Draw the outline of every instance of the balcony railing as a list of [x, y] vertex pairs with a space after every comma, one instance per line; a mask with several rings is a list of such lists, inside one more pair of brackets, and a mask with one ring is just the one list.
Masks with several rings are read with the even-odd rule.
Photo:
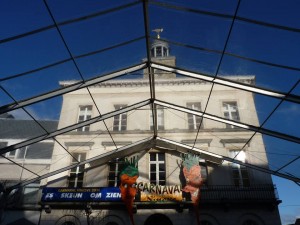
[[278, 195], [277, 197], [276, 187], [273, 185], [258, 185], [247, 187], [239, 187], [227, 185], [215, 185], [211, 186], [202, 186], [201, 189], [201, 201], [220, 201], [224, 200], [225, 201], [274, 201], [274, 202], [278, 201]]

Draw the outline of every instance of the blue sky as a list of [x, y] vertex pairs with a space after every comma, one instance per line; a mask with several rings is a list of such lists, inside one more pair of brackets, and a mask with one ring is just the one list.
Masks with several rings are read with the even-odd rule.
[[[300, 78], [300, 72], [297, 68], [300, 56], [300, 32], [273, 28], [237, 20], [232, 29], [226, 49], [228, 53], [279, 65], [287, 66], [295, 69], [288, 69], [278, 66], [272, 66], [226, 55], [223, 58], [217, 75], [256, 75], [256, 86], [284, 93], [288, 92]], [[76, 23], [68, 24], [61, 27], [61, 31], [74, 57], [78, 57], [91, 51], [104, 49], [134, 39], [138, 40], [127, 45], [86, 57], [77, 58], [77, 62], [84, 78], [88, 79], [141, 62], [146, 56], [145, 41], [137, 38], [144, 36], [144, 23], [141, 5], [135, 5], [120, 11], [116, 11]], [[7, 42], [0, 42], [0, 79], [11, 76], [64, 60], [68, 62], [18, 78], [0, 81], [2, 86], [17, 100], [25, 99], [59, 88], [58, 81], [63, 80], [81, 80], [80, 75], [73, 64], [55, 27], [46, 31]], [[171, 54], [176, 56], [176, 62], [178, 67], [215, 76], [221, 57], [220, 53], [225, 45], [231, 24], [231, 18], [216, 16], [205, 15], [197, 13], [163, 8], [154, 4], [149, 7], [149, 23], [150, 29], [164, 27], [163, 38], [175, 43], [171, 45]], [[42, 1], [2, 0], [0, 11], [0, 41], [35, 29], [52, 25], [52, 21]], [[289, 0], [283, 1], [257, 0], [245, 1], [241, 2], [237, 16], [275, 24], [300, 30], [300, 1]], [[111, 1], [51, 0], [48, 4], [58, 23], [107, 9], [136, 1], [131, 0], [123, 1]], [[299, 104], [285, 101], [263, 127], [299, 137], [300, 118], [299, 114], [300, 108]], [[292, 217], [300, 216], [300, 187], [293, 183], [274, 177], [274, 182], [278, 185], [279, 196], [284, 202], [279, 206], [283, 222], [289, 222]], [[264, 139], [270, 162], [271, 168], [279, 167], [299, 155], [299, 145], [273, 138], [267, 137]], [[179, 6], [199, 10], [205, 10], [226, 15], [233, 15], [236, 7], [237, 0], [203, 0], [199, 5], [199, 1], [185, 0], [166, 0], [162, 2], [175, 4]], [[58, 119], [61, 102], [61, 96], [26, 108], [39, 119]], [[277, 105], [280, 100], [256, 94], [255, 98], [258, 115], [261, 123], [265, 120]], [[285, 172], [291, 173], [299, 177], [300, 160], [285, 168]], [[0, 89], [0, 106], [10, 103], [13, 101]], [[300, 96], [300, 84], [291, 92]], [[15, 114], [23, 118], [24, 113], [19, 109]], [[195, 48], [204, 48], [211, 51], [200, 51]]]

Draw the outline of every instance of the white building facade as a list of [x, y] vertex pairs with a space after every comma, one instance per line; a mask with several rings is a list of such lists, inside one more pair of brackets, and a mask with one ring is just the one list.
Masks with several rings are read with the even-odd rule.
[[[271, 225], [281, 224], [277, 206], [279, 202], [270, 175], [243, 165], [245, 163], [264, 168], [268, 168], [266, 155], [262, 136], [245, 129], [236, 127], [233, 121], [259, 125], [253, 93], [220, 85], [214, 85], [214, 93], [210, 97], [210, 104], [206, 102], [212, 87], [211, 83], [197, 79], [185, 78], [174, 73], [155, 69], [155, 96], [150, 96], [148, 71], [144, 69], [143, 77], [135, 79], [120, 78], [103, 82], [85, 89], [81, 89], [64, 95], [58, 130], [79, 123], [83, 124], [76, 129], [55, 137], [63, 146], [55, 143], [50, 172], [59, 172], [47, 179], [47, 187], [78, 189], [106, 187], [120, 187], [119, 173], [125, 158], [137, 158], [139, 175], [137, 182], [140, 186], [150, 184], [165, 187], [181, 188], [184, 184], [180, 163], [182, 154], [190, 153], [198, 155], [203, 180], [199, 210], [201, 225], [229, 225], [233, 224], [248, 225]], [[81, 224], [125, 225], [131, 223], [123, 202], [81, 201], [64, 201], [42, 202], [42, 204], [48, 213], [42, 211], [41, 224], [56, 224], [60, 225]], [[197, 224], [196, 215], [191, 206], [189, 196], [183, 193], [181, 201], [163, 201], [149, 198], [145, 203], [140, 196], [136, 196], [134, 220], [136, 224], [174, 224]], [[169, 55], [169, 46], [163, 42], [159, 41], [152, 45], [153, 62], [163, 62], [174, 67], [176, 58]], [[255, 82], [255, 76], [237, 76], [226, 78], [249, 85]], [[76, 81], [61, 81], [61, 85], [66, 87]], [[233, 124], [222, 123], [222, 118], [232, 120]], [[235, 159], [242, 163], [226, 160], [227, 157]], [[61, 169], [69, 165], [74, 167], [68, 170]], [[205, 110], [207, 117], [201, 116]]]

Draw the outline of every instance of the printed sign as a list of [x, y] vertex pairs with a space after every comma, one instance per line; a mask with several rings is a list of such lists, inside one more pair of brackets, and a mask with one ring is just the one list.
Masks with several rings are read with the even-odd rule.
[[46, 187], [48, 188], [43, 188], [41, 201], [46, 202], [54, 202], [61, 201], [59, 202], [65, 201], [63, 202], [78, 201], [121, 201], [121, 196], [120, 189], [117, 187], [113, 187], [91, 188], [56, 188]]
[[182, 196], [181, 187], [178, 185], [170, 186], [166, 186], [156, 185], [148, 183], [143, 183], [141, 182], [137, 184], [137, 188], [140, 193], [140, 200], [143, 201], [182, 201]]

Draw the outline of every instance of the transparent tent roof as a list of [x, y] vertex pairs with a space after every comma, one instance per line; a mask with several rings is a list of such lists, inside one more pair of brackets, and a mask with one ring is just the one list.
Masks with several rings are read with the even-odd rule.
[[[1, 134], [3, 137], [23, 132], [24, 136], [8, 146], [1, 146], [0, 152], [2, 158], [15, 164], [16, 168], [24, 168], [28, 174], [19, 186], [59, 174], [73, 167], [60, 167], [50, 172], [45, 169], [28, 168], [18, 161], [7, 157], [6, 153], [27, 146], [33, 146], [44, 140], [53, 140], [61, 146], [52, 163], [62, 160], [71, 154], [59, 137], [90, 124], [96, 131], [89, 136], [91, 143], [105, 135], [115, 146], [104, 154], [92, 155], [81, 164], [101, 165], [118, 156], [141, 152], [154, 146], [180, 149], [184, 152], [192, 150], [199, 151], [207, 158], [213, 157], [215, 161], [227, 160], [243, 163], [236, 159], [195, 147], [195, 143], [201, 141], [200, 129], [194, 134], [192, 142], [178, 141], [174, 132], [156, 126], [152, 131], [128, 140], [119, 141], [118, 135], [112, 132], [111, 121], [114, 116], [127, 112], [129, 125], [137, 122], [133, 119], [141, 110], [152, 112], [156, 117], [152, 117], [152, 124], [158, 124], [159, 108], [163, 107], [168, 115], [180, 123], [186, 123], [186, 114], [191, 114], [203, 118], [202, 123], [228, 124], [252, 133], [246, 140], [244, 136], [235, 138], [242, 140], [245, 148], [252, 139], [263, 137], [269, 164], [268, 168], [260, 165], [245, 164], [246, 166], [300, 183], [300, 155], [299, 151], [300, 73], [299, 61], [300, 55], [300, 15], [298, 11], [299, 5], [297, 1], [273, 1], [271, 5], [266, 1], [238, 1], [234, 0], [203, 1], [161, 0], [137, 1], [138, 0], [114, 1], [105, 0], [94, 2], [61, 0], [41, 1], [13, 1], [5, 0], [0, 8], [0, 54], [1, 58], [0, 71], [0, 112], [3, 118], [8, 112], [17, 118], [34, 121], [35, 127], [34, 132], [24, 132], [20, 130], [20, 126], [3, 123]], [[142, 81], [148, 93], [144, 95], [136, 96], [131, 104], [118, 110], [101, 107], [107, 101], [122, 97], [123, 93], [118, 93], [96, 102], [93, 87], [97, 86], [108, 88], [105, 83], [131, 82], [143, 78], [144, 71], [151, 73], [152, 69], [176, 73], [179, 78], [195, 82], [205, 82], [209, 88], [206, 94], [198, 93], [202, 100], [201, 110], [190, 110], [180, 100], [163, 95], [165, 91], [177, 91], [164, 85], [152, 75]], [[97, 109], [97, 114], [85, 122], [61, 123], [57, 129], [39, 121], [58, 120], [61, 114], [63, 95], [84, 91], [89, 97], [87, 101]], [[216, 114], [213, 105], [218, 104], [215, 100], [221, 89], [238, 90], [242, 94], [253, 93], [257, 112], [241, 107], [239, 111], [245, 115], [244, 120], [232, 121]], [[155, 61], [151, 57], [151, 43], [158, 40], [153, 29], [164, 28], [159, 39], [170, 46], [170, 55], [176, 56], [176, 66], [171, 66], [167, 63]], [[78, 111], [77, 106], [69, 106], [64, 108], [66, 114]], [[259, 121], [250, 124], [248, 118], [257, 113]], [[247, 153], [260, 160], [261, 154], [254, 151]], [[243, 76], [254, 78], [254, 82], [244, 82]], [[134, 94], [139, 87], [127, 89]]]

